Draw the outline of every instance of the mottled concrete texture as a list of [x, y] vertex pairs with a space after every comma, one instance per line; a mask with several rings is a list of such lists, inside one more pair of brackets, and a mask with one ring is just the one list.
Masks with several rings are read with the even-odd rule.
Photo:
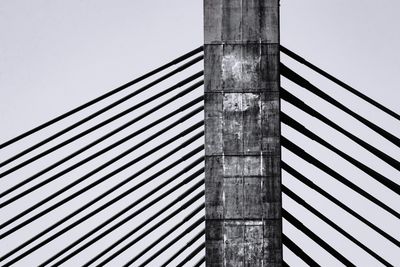
[[204, 0], [205, 58], [205, 126], [206, 166], [206, 260], [207, 266], [282, 266], [282, 246], [281, 239], [282, 225], [281, 214], [280, 127], [279, 112], [280, 108], [279, 93], [279, 0]]

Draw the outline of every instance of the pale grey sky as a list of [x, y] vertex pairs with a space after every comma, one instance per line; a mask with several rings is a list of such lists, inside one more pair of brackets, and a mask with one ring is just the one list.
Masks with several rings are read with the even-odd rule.
[[[47, 0], [1, 0], [0, 5], [0, 119], [1, 126], [0, 143], [14, 136], [77, 106], [154, 68], [202, 44], [202, 0], [172, 0], [168, 1], [88, 0], [53, 1]], [[347, 0], [325, 1], [315, 0], [293, 1], [281, 0], [281, 43], [323, 69], [400, 114], [399, 98], [400, 70], [400, 31], [399, 2], [395, 0], [378, 1], [366, 0]], [[386, 259], [392, 262], [400, 262], [400, 250], [283, 172], [283, 182], [294, 191]], [[327, 175], [311, 167], [283, 149], [283, 159], [308, 175], [311, 179], [398, 239], [400, 225], [399, 221], [337, 183]], [[336, 156], [286, 127], [281, 132], [372, 194], [400, 212], [400, 198], [376, 183], [367, 176]], [[396, 135], [400, 137], [400, 123], [360, 101], [343, 90], [283, 56], [282, 61], [291, 66], [322, 89], [364, 116]], [[293, 109], [289, 104], [282, 103], [283, 110], [346, 152], [400, 184], [399, 173], [327, 127]], [[400, 150], [344, 114], [283, 79], [281, 84], [350, 131], [399, 160]], [[361, 266], [380, 266], [377, 262], [337, 233], [284, 196], [284, 206], [351, 260]], [[340, 266], [336, 260], [325, 253], [286, 222], [283, 227], [286, 233], [324, 266]], [[285, 249], [284, 259], [292, 266], [303, 266], [300, 260]], [[1, 159], [11, 155], [26, 143], [1, 151]], [[39, 261], [47, 258], [44, 254], [52, 252], [50, 248], [34, 255], [35, 260]], [[13, 179], [5, 178], [2, 187], [13, 183]], [[128, 254], [114, 264], [126, 262], [129, 258]], [[19, 203], [19, 208], [29, 202], [28, 199]], [[78, 260], [69, 262], [66, 266], [73, 266]], [[18, 240], [11, 240], [6, 244], [16, 244]]]

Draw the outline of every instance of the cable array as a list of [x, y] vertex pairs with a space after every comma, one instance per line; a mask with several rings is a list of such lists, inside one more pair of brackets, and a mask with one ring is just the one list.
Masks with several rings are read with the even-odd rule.
[[[86, 266], [118, 260], [128, 251], [138, 251], [147, 241], [147, 235], [156, 234], [159, 238], [126, 263], [141, 262], [141, 266], [155, 262], [167, 262], [180, 265], [191, 261], [194, 252], [199, 253], [201, 249], [191, 247], [202, 243], [198, 230], [204, 227], [204, 181], [203, 177], [204, 147], [202, 140], [204, 136], [202, 81], [203, 72], [199, 64], [203, 58], [200, 47], [116, 89], [0, 145], [0, 150], [28, 137], [73, 115], [78, 116], [79, 112], [91, 106], [104, 105], [96, 111], [59, 130], [37, 143], [29, 144], [27, 148], [0, 162], [0, 177], [6, 179], [13, 174], [14, 180], [0, 195], [0, 208], [6, 211], [22, 204], [22, 208], [10, 213], [0, 224], [0, 240], [20, 240], [4, 254], [0, 256], [1, 266], [10, 266], [31, 260], [33, 255], [45, 251], [51, 246], [57, 247], [53, 255], [45, 253], [45, 258], [34, 264], [40, 266], [58, 266], [80, 257], [86, 258]], [[124, 96], [107, 104], [109, 97], [122, 91], [126, 92]], [[170, 237], [173, 237], [154, 254], [152, 249]], [[122, 229], [131, 229], [118, 240], [114, 236]], [[145, 82], [154, 76], [153, 80], [138, 88], [133, 87], [140, 82]], [[81, 142], [82, 137], [90, 140], [77, 148], [75, 142]], [[193, 264], [202, 264], [200, 252]], [[24, 232], [32, 230], [33, 225], [34, 229], [30, 235], [22, 236]], [[107, 242], [108, 246], [97, 247], [101, 242]], [[119, 107], [122, 103], [129, 104], [128, 108]], [[105, 117], [98, 122], [93, 121], [100, 116]], [[97, 248], [97, 253], [89, 253], [93, 248]], [[25, 177], [25, 173], [32, 173], [32, 169], [37, 171]], [[64, 154], [58, 160], [56, 154]], [[43, 167], [42, 161], [50, 162]], [[68, 138], [60, 139], [68, 133]], [[168, 260], [171, 254], [177, 255]], [[171, 223], [175, 225], [170, 229]]]
[[[204, 154], [203, 92], [199, 89], [204, 83], [202, 70], [193, 70], [203, 58], [200, 47], [136, 79], [12, 139], [0, 145], [0, 149], [10, 146], [90, 107], [105, 102], [109, 97], [156, 76], [153, 80], [68, 126], [4, 160], [0, 164], [0, 178], [6, 179], [11, 175], [18, 176], [0, 195], [0, 208], [10, 211], [0, 224], [0, 240], [19, 239], [18, 245], [10, 248], [0, 259], [3, 267], [29, 260], [32, 254], [56, 246], [37, 266], [58, 266], [79, 258], [83, 266], [103, 266], [108, 263], [126, 266], [203, 266], [206, 260], [205, 249]], [[325, 140], [321, 133], [315, 132], [295, 118], [301, 115], [306, 115], [346, 138], [396, 171], [400, 171], [400, 161], [341, 126], [285, 88], [280, 89], [280, 99], [298, 112], [282, 110], [280, 115], [282, 126], [328, 150], [397, 197], [400, 195], [400, 185], [357, 157], [345, 152], [334, 142]], [[377, 251], [366, 244], [356, 235], [329, 217], [320, 205], [311, 201], [284, 179], [282, 193], [288, 201], [283, 203], [282, 214], [285, 224], [292, 226], [342, 264], [349, 266], [357, 265], [335, 244], [330, 244], [290, 212], [290, 202], [303, 209], [381, 264], [388, 266], [394, 265]], [[281, 147], [300, 159], [304, 166], [312, 167], [393, 218], [400, 221], [400, 214], [397, 209], [334, 168], [321, 157], [314, 156], [285, 132], [281, 135]], [[314, 182], [307, 172], [284, 158], [280, 164], [284, 174], [341, 210], [394, 246], [400, 248], [400, 241], [381, 225], [375, 223], [326, 189]], [[332, 106], [346, 113], [394, 145], [400, 148], [400, 139], [377, 124], [355, 112], [281, 62], [280, 72], [283, 77]], [[281, 46], [281, 52], [350, 92], [400, 122], [399, 115], [287, 49]], [[321, 266], [320, 259], [308, 255], [305, 248], [296, 243], [296, 239], [284, 232], [282, 236], [283, 245], [305, 263], [311, 266]], [[83, 145], [66, 151], [63, 157], [43, 166], [40, 162], [90, 136], [91, 140]], [[56, 140], [77, 128], [86, 126], [84, 130], [55, 144]], [[106, 114], [114, 109], [112, 115], [89, 127], [86, 123]], [[122, 110], [119, 104], [132, 102], [129, 108]], [[35, 165], [34, 173], [24, 177], [23, 170], [29, 169], [29, 174]], [[117, 122], [121, 123], [111, 130], [103, 131]], [[33, 234], [27, 235], [22, 234], [33, 229]], [[12, 210], [22, 203], [23, 208]], [[282, 266], [290, 266], [285, 260]], [[175, 69], [167, 70], [178, 63]], [[187, 75], [182, 80], [178, 75]], [[166, 81], [171, 83], [163, 88]]]
[[[307, 118], [312, 118], [338, 133], [363, 149], [366, 154], [370, 153], [396, 171], [400, 171], [400, 162], [386, 153], [380, 148], [369, 143], [326, 116], [320, 111], [312, 107], [293, 93], [286, 88], [281, 88], [280, 92], [281, 100], [290, 105], [284, 105], [291, 114], [287, 113], [285, 109], [281, 111], [280, 118], [285, 130], [281, 137], [281, 146], [299, 159], [304, 166], [312, 166], [318, 171], [335, 180], [351, 191], [397, 220], [400, 220], [400, 215], [393, 205], [389, 204], [359, 185], [336, 168], [331, 167], [326, 156], [313, 156], [309, 148], [315, 144], [329, 150], [361, 172], [366, 179], [371, 178], [381, 186], [392, 192], [394, 197], [400, 197], [400, 185], [374, 168], [374, 166], [363, 163], [361, 155], [355, 156], [345, 152], [340, 148], [340, 144], [325, 140], [323, 132], [316, 132], [309, 127], [313, 122]], [[396, 247], [400, 249], [400, 241], [382, 227], [362, 215], [349, 205], [340, 200], [329, 191], [316, 184], [313, 180], [323, 184], [322, 177], [309, 177], [310, 169], [297, 167], [295, 163], [284, 158], [280, 166], [289, 176], [291, 181], [295, 180], [329, 201], [343, 211]], [[385, 266], [393, 266], [393, 263], [369, 246], [365, 241], [358, 237], [325, 214], [330, 214], [320, 203], [308, 201], [303, 198], [300, 188], [296, 188], [285, 180], [282, 186], [282, 193], [290, 202], [303, 209], [321, 223], [325, 224], [342, 236], [375, 260]], [[397, 147], [399, 147], [400, 139], [380, 126], [349, 108], [297, 73], [292, 69], [281, 63], [280, 68], [281, 75], [298, 88], [303, 88], [329, 105], [346, 113]], [[321, 237], [303, 223], [288, 210], [290, 204], [284, 202], [283, 215], [285, 222], [293, 226], [338, 261], [346, 266], [355, 266], [356, 264], [344, 254], [340, 244], [329, 244]], [[289, 50], [281, 46], [281, 52], [336, 84], [397, 120], [400, 121], [399, 115], [341, 81]], [[309, 266], [321, 266], [318, 258], [313, 259], [300, 245], [295, 243], [291, 237], [283, 234], [283, 245]], [[303, 147], [296, 143], [295, 139], [285, 131], [287, 131], [313, 142], [306, 141], [309, 146]], [[303, 123], [295, 118], [306, 114], [307, 123]], [[329, 190], [334, 191], [334, 187]], [[292, 107], [297, 109], [293, 111]]]

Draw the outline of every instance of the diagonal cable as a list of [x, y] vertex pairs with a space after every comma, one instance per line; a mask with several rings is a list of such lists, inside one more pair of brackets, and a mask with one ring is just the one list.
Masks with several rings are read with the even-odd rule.
[[341, 110], [345, 112], [371, 129], [395, 145], [400, 147], [400, 139], [373, 123], [346, 107], [342, 104], [322, 91], [305, 79], [281, 63], [280, 70], [282, 75], [298, 85], [308, 90], [326, 101]]
[[281, 111], [281, 121], [292, 128], [329, 149], [364, 172], [386, 187], [391, 190], [396, 194], [400, 195], [400, 186], [394, 182], [370, 168], [364, 164], [358, 161], [352, 157], [338, 149], [321, 138], [293, 119]]
[[[0, 208], [5, 206], [28, 194], [53, 181], [58, 178], [109, 151], [153, 127], [166, 120], [202, 101], [203, 99], [199, 97], [178, 108], [166, 115], [156, 120], [136, 131], [93, 154], [84, 158], [84, 159], [61, 171], [55, 174], [43, 181], [20, 193], [0, 204]], [[195, 89], [204, 82], [200, 81], [169, 99], [128, 122], [103, 136], [73, 153], [23, 181], [1, 193], [0, 198], [18, 189], [22, 186], [32, 181], [43, 174], [51, 170], [104, 140], [131, 125], [137, 122], [168, 104], [190, 92]]]
[[352, 263], [346, 258], [336, 250], [324, 241], [318, 236], [314, 233], [297, 219], [283, 208], [282, 209], [282, 216], [291, 224], [306, 235], [324, 249], [338, 260], [343, 264], [346, 266], [352, 266], [356, 266]]
[[205, 263], [205, 256], [204, 256], [196, 263], [195, 264], [193, 267], [198, 267], [202, 266], [203, 263]]
[[303, 58], [297, 54], [284, 47], [280, 44], [280, 50], [284, 53], [297, 61], [302, 64], [310, 68], [326, 78], [337, 84], [355, 95], [379, 109], [396, 119], [400, 121], [400, 115], [396, 113], [379, 103], [367, 96], [363, 94], [347, 84], [334, 77], [316, 66]]
[[203, 51], [203, 46], [195, 49], [167, 63], [162, 66], [151, 71], [129, 82], [90, 101], [49, 121], [38, 126], [12, 139], [0, 144], [0, 149], [8, 146], [18, 141], [51, 125], [80, 111], [84, 109], [125, 89], [137, 83], [166, 69], [187, 59]]
[[303, 175], [294, 169], [282, 160], [281, 165], [282, 169], [289, 173], [295, 178], [312, 189], [331, 201], [332, 202], [365, 224], [398, 247], [400, 248], [400, 242], [384, 231], [376, 226], [353, 210], [325, 191], [321, 188], [315, 184]]
[[400, 214], [388, 206], [353, 183], [335, 171], [312, 156], [289, 140], [282, 136], [281, 139], [281, 143], [284, 147], [304, 160], [315, 166], [321, 170], [328, 174], [333, 178], [345, 185], [372, 202], [394, 216], [400, 220]]
[[[152, 102], [163, 95], [184, 85], [203, 75], [202, 70], [186, 79], [163, 91], [159, 93], [154, 96], [147, 99], [105, 120], [74, 136], [28, 159], [13, 167], [4, 172], [0, 173], [0, 178], [5, 176], [35, 161], [65, 146], [108, 124], [116, 120], [143, 106], [148, 103]], [[34, 146], [26, 150], [25, 150], [12, 158], [12, 160], [6, 160], [7, 164], [12, 161], [20, 157], [32, 150], [36, 148], [36, 144]], [[4, 162], [0, 163], [0, 167], [5, 166]], [[128, 100], [129, 95], [123, 98]], [[25, 151], [29, 151], [25, 153]]]
[[288, 237], [284, 234], [282, 234], [282, 241], [285, 246], [291, 251], [295, 254], [302, 260], [310, 266], [312, 266], [319, 267], [320, 265], [316, 262], [296, 244]]
[[342, 128], [306, 104], [298, 98], [289, 92], [282, 88], [281, 89], [280, 94], [281, 98], [293, 105], [304, 112], [318, 119], [350, 139], [359, 145], [390, 165], [394, 168], [400, 171], [400, 162], [399, 162], [388, 155], [372, 146], [366, 142], [355, 136]]

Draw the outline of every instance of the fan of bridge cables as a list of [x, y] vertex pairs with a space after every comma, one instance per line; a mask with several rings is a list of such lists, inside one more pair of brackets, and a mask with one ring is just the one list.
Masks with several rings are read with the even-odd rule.
[[[204, 188], [204, 144], [202, 46], [130, 82], [6, 142], [0, 144], [0, 151], [4, 158], [0, 163], [0, 177], [3, 184], [0, 196], [1, 218], [1, 262], [3, 266], [20, 265], [58, 266], [65, 263], [70, 265], [153, 266], [201, 266], [205, 263]], [[393, 266], [398, 262], [400, 217], [399, 134], [386, 130], [383, 121], [373, 122], [367, 114], [377, 113], [391, 125], [399, 125], [400, 116], [396, 113], [319, 68], [290, 50], [281, 46], [282, 62], [280, 66], [282, 85], [280, 92], [281, 102], [281, 120], [283, 219], [284, 266], [305, 264], [316, 266], [327, 264], [353, 266], [369, 263]]]
[[203, 48], [200, 47], [174, 60], [99, 97], [51, 120], [0, 145], [0, 151], [3, 155], [0, 164], [0, 177], [4, 185], [0, 194], [1, 220], [1, 266], [17, 265], [22, 266], [94, 265], [130, 266], [144, 266], [148, 264], [155, 266], [182, 266], [186, 264], [200, 266], [204, 261], [204, 192], [203, 67]]
[[392, 131], [399, 128], [400, 116], [393, 111], [321, 69], [287, 48], [281, 46], [281, 59], [280, 72], [282, 79], [280, 96], [281, 96], [282, 157], [283, 183], [282, 187], [284, 228], [283, 243], [285, 247], [284, 256], [292, 255], [291, 259], [298, 259], [286, 263], [297, 266], [305, 263], [311, 266], [327, 265], [338, 266], [342, 264], [346, 266], [395, 266], [399, 261], [400, 244], [399, 240], [400, 214], [400, 162], [400, 145], [399, 132]]

